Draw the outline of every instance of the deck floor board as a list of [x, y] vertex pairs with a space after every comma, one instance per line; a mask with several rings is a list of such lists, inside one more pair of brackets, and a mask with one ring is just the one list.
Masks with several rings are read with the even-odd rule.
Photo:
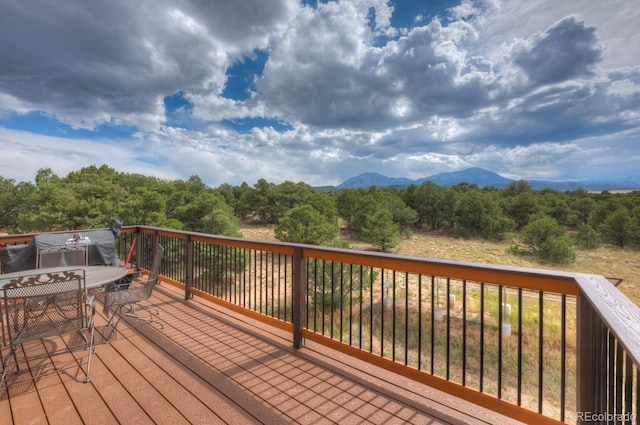
[[[197, 298], [185, 302], [179, 289], [163, 283], [154, 292], [152, 301], [159, 309], [164, 329], [134, 319], [122, 321], [108, 343], [103, 343], [110, 331], [101, 312], [96, 318], [97, 349], [92, 361], [90, 383], [83, 383], [83, 370], [48, 375], [19, 383], [10, 378], [8, 387], [0, 389], [0, 424], [127, 424], [282, 424], [287, 423], [310, 424], [438, 424], [455, 423], [478, 424], [516, 423], [499, 415], [380, 369], [313, 343], [300, 350], [294, 349], [286, 332], [229, 311], [217, 305]], [[36, 375], [53, 367], [52, 360], [32, 364]], [[81, 359], [84, 353], [75, 353], [54, 361], [68, 363]], [[24, 349], [44, 351], [45, 345], [30, 344]], [[7, 355], [8, 347], [3, 347], [2, 356]]]

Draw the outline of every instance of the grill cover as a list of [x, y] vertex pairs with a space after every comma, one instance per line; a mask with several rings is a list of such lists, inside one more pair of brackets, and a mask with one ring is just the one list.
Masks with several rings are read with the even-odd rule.
[[30, 243], [26, 244], [12, 245], [5, 245], [0, 251], [1, 273], [8, 273], [32, 269], [35, 269], [35, 252], [34, 245]]
[[110, 229], [100, 229], [96, 230], [92, 230], [63, 233], [53, 233], [39, 234], [34, 236], [34, 242], [36, 249], [49, 248], [49, 247], [75, 245], [86, 245], [88, 248], [88, 265], [106, 265], [115, 263], [117, 258], [116, 252], [114, 235]]

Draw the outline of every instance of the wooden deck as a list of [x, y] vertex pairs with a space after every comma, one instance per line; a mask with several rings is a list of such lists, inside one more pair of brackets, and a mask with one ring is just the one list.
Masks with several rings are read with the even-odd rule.
[[[31, 373], [41, 377], [32, 381], [29, 370], [9, 379], [9, 387], [0, 389], [0, 424], [215, 424], [219, 423], [312, 424], [441, 424], [445, 423], [498, 424], [515, 423], [510, 419], [388, 372], [311, 343], [301, 350], [294, 349], [288, 334], [199, 299], [184, 301], [176, 288], [164, 283], [154, 291], [153, 303], [160, 309], [164, 329], [134, 321], [121, 322], [110, 344], [103, 344], [102, 335], [107, 330], [103, 316], [97, 317], [97, 348], [92, 360], [90, 383], [83, 383], [84, 374], [77, 368], [46, 375], [41, 374], [53, 370], [52, 362], [72, 364], [85, 352], [57, 356], [30, 363]], [[25, 344], [25, 350], [42, 352], [63, 341], [54, 339]]]

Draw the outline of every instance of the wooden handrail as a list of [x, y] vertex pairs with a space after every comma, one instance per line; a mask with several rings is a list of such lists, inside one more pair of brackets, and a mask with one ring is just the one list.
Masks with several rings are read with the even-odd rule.
[[[162, 229], [161, 235], [184, 239], [190, 234], [190, 240], [205, 242], [232, 247], [255, 249], [284, 254], [293, 255], [296, 248], [302, 248], [304, 257], [391, 269], [401, 269], [408, 272], [444, 275], [458, 279], [466, 279], [481, 282], [490, 282], [528, 289], [576, 295], [580, 293], [576, 278], [577, 274], [553, 270], [495, 265], [392, 254], [388, 253], [381, 253], [289, 243], [220, 236], [216, 236], [195, 232]], [[123, 232], [140, 231], [144, 233], [153, 233], [156, 228], [144, 226], [122, 228]]]
[[603, 276], [582, 274], [576, 274], [575, 278], [583, 296], [587, 299], [589, 303], [611, 332], [618, 338], [628, 354], [636, 364], [640, 365], [640, 309], [623, 294]]

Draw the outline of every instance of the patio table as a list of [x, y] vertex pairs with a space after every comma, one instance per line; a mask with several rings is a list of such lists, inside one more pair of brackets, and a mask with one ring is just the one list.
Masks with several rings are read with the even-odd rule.
[[12, 279], [34, 275], [61, 272], [75, 270], [84, 270], [85, 276], [85, 285], [87, 289], [98, 287], [118, 280], [127, 275], [128, 269], [123, 267], [109, 266], [66, 266], [59, 267], [32, 269], [15, 272], [0, 274], [0, 289]]

